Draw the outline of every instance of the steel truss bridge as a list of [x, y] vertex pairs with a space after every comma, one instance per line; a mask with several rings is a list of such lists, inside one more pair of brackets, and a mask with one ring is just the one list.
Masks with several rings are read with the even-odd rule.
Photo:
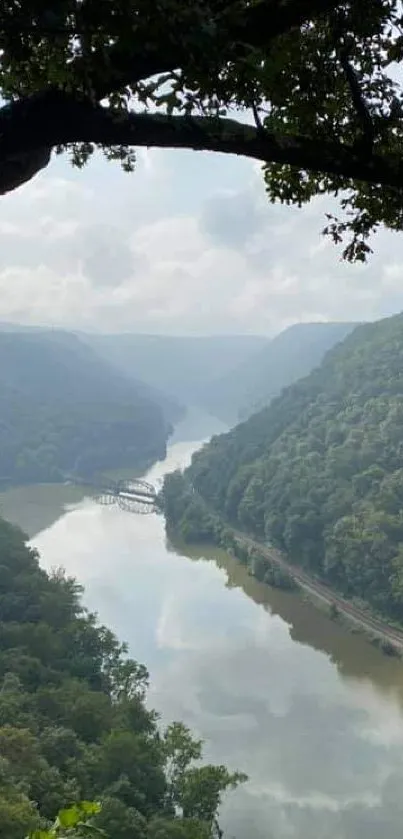
[[75, 478], [73, 480], [75, 484], [91, 488], [93, 496], [98, 503], [105, 506], [117, 505], [124, 511], [140, 514], [149, 514], [159, 511], [157, 492], [153, 485], [142, 479], [135, 478], [123, 480], [114, 480], [105, 476], [97, 476], [90, 480]]

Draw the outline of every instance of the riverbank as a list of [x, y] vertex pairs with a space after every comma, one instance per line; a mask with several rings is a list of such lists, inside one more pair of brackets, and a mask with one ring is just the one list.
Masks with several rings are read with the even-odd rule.
[[257, 551], [288, 574], [293, 579], [300, 589], [304, 590], [314, 602], [320, 605], [326, 605], [329, 609], [329, 613], [333, 619], [343, 618], [349, 624], [359, 628], [369, 639], [373, 644], [377, 638], [382, 642], [380, 646], [385, 653], [392, 653], [391, 645], [398, 654], [403, 657], [403, 632], [361, 609], [324, 584], [319, 582], [309, 575], [287, 561], [285, 557], [274, 549], [270, 548], [239, 531], [231, 529], [237, 542]]
[[[259, 582], [242, 563], [216, 547], [193, 548], [167, 539], [162, 515], [134, 516], [116, 506], [102, 507], [89, 497], [73, 502], [72, 487], [27, 487], [3, 500], [18, 524], [30, 525], [31, 543], [40, 553], [42, 567], [48, 571], [62, 566], [85, 587], [85, 606], [129, 645], [130, 655], [145, 663], [150, 673], [149, 707], [157, 710], [164, 725], [181, 718], [204, 741], [207, 761], [243, 769], [251, 779], [224, 800], [219, 821], [226, 837], [260, 839], [269, 832], [278, 839], [331, 835], [346, 839], [358, 839], [373, 824], [390, 839], [401, 839], [401, 746], [403, 735], [403, 669], [400, 659], [383, 655], [360, 634], [349, 632], [341, 621], [330, 620], [328, 607], [315, 608], [304, 593], [281, 590]], [[194, 451], [204, 443], [203, 436], [198, 440], [171, 445], [165, 462], [156, 464], [143, 478], [159, 488], [166, 473], [186, 468]]]
[[330, 617], [334, 620], [344, 620], [352, 628], [366, 635], [369, 641], [387, 654], [403, 656], [403, 629], [386, 621], [372, 611], [369, 604], [353, 601], [346, 598], [327, 584], [288, 561], [287, 557], [276, 549], [268, 546], [246, 533], [239, 531], [213, 511], [180, 471], [165, 477], [161, 500], [168, 526], [179, 531], [183, 539], [190, 544], [206, 543], [215, 544], [235, 554], [248, 568], [249, 572], [261, 582], [284, 589], [299, 587], [313, 600], [315, 604], [327, 609]]

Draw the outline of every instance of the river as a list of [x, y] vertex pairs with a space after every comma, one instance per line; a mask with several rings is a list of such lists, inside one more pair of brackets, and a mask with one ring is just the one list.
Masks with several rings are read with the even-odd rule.
[[[276, 591], [254, 581], [236, 561], [219, 550], [192, 551], [167, 543], [162, 516], [137, 516], [113, 507], [103, 507], [70, 487], [39, 486], [13, 490], [0, 496], [2, 513], [28, 531], [32, 543], [40, 550], [43, 567], [63, 566], [84, 583], [86, 604], [128, 644], [132, 655], [148, 665], [151, 677], [150, 704], [159, 710], [164, 720], [183, 719], [206, 742], [205, 758], [247, 772], [250, 782], [227, 797], [220, 819], [229, 839], [401, 839], [403, 816], [403, 663], [386, 657], [359, 636], [347, 632], [295, 594]], [[164, 462], [153, 466], [146, 479], [158, 484], [165, 472], [186, 464], [205, 436], [201, 426], [193, 433], [177, 431]]]

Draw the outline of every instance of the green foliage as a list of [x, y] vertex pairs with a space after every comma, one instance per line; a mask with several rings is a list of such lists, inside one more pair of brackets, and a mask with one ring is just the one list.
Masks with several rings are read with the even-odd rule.
[[[296, 589], [297, 586], [291, 575], [277, 563], [253, 548], [247, 551], [247, 556], [246, 563], [252, 575], [261, 582], [263, 582], [273, 587], [291, 591]], [[237, 551], [234, 552], [237, 556]], [[246, 550], [241, 548], [242, 551]]]
[[223, 792], [242, 778], [219, 767], [199, 766], [203, 744], [193, 739], [187, 728], [177, 722], [161, 732], [157, 714], [146, 706], [147, 669], [129, 658], [125, 647], [82, 606], [80, 586], [61, 572], [49, 575], [39, 567], [37, 554], [26, 546], [19, 530], [0, 519], [0, 839], [43, 839], [106, 835], [110, 839], [147, 839], [151, 836], [184, 837], [198, 839], [212, 839], [217, 808]]
[[183, 818], [168, 819], [157, 817], [151, 821], [148, 828], [147, 839], [211, 839], [211, 831], [208, 825], [204, 824], [199, 820]]
[[167, 787], [167, 792], [171, 806], [174, 811], [182, 806], [182, 800], [183, 790], [188, 771], [193, 762], [200, 760], [202, 753], [202, 742], [194, 740], [191, 736], [189, 731], [182, 723], [173, 723], [166, 729], [164, 740], [164, 745], [167, 762], [166, 765]]
[[335, 603], [331, 602], [329, 609], [329, 615], [332, 620], [336, 620], [339, 616], [339, 611]]
[[187, 543], [211, 543], [218, 540], [221, 532], [221, 525], [218, 517], [214, 515], [199, 495], [195, 493], [190, 485], [183, 478], [179, 470], [165, 477], [163, 489], [160, 498], [160, 504], [164, 509], [167, 520], [177, 531]]
[[23, 839], [27, 832], [35, 829], [41, 822], [34, 804], [29, 799], [25, 792], [20, 790], [4, 777], [2, 770], [0, 793], [0, 834], [3, 839]]
[[[166, 476], [164, 482], [163, 490], [160, 497], [160, 503], [164, 511], [168, 525], [187, 543], [199, 544], [205, 542], [218, 545], [236, 556], [248, 569], [253, 577], [274, 587], [286, 590], [294, 590], [297, 586], [292, 576], [275, 561], [253, 548], [247, 546], [240, 541], [222, 521], [218, 515], [213, 513], [201, 496], [197, 493], [189, 482], [186, 475], [177, 471]], [[244, 487], [244, 475], [241, 482]], [[247, 471], [249, 479], [252, 474]]]
[[[326, 231], [336, 243], [349, 236], [343, 255], [350, 260], [364, 260], [370, 250], [367, 238], [382, 223], [396, 231], [402, 228], [403, 208], [401, 195], [402, 91], [393, 67], [402, 61], [401, 4], [396, 0], [351, 0], [342, 4], [323, 0], [249, 0], [187, 3], [182, 0], [159, 0], [157, 14], [146, 0], [123, 0], [119, 4], [73, 0], [55, 0], [49, 9], [42, 0], [4, 0], [0, 9], [0, 93], [9, 104], [2, 109], [2, 190], [16, 187], [49, 161], [49, 148], [56, 146], [59, 153], [67, 150], [74, 165], [81, 168], [99, 146], [108, 159], [119, 160], [127, 172], [136, 164], [131, 144], [193, 148], [245, 154], [265, 161], [264, 176], [269, 200], [301, 206], [317, 194], [340, 195], [341, 218], [329, 211]], [[253, 113], [255, 128], [227, 116], [242, 112]], [[19, 153], [19, 165], [12, 170], [13, 153]], [[61, 129], [56, 132], [53, 123], [60, 118]]]
[[[360, 598], [397, 621], [403, 621], [403, 462], [402, 435], [403, 413], [403, 315], [360, 327], [328, 353], [322, 365], [307, 377], [288, 388], [265, 409], [226, 434], [216, 438], [193, 457], [192, 465], [185, 474], [185, 483], [205, 506], [261, 540], [267, 540], [288, 555], [291, 560], [331, 583], [347, 596]], [[265, 576], [262, 560], [255, 561], [258, 578]]]
[[111, 795], [103, 797], [103, 805], [100, 813], [95, 820], [95, 825], [98, 830], [102, 830], [107, 838], [114, 839], [114, 837], [119, 837], [119, 839], [142, 839], [146, 837], [148, 828], [147, 821], [143, 815], [138, 812], [134, 807], [128, 806], [119, 798]]
[[216, 821], [216, 815], [221, 801], [222, 795], [227, 789], [234, 789], [239, 783], [243, 783], [247, 779], [246, 775], [238, 772], [230, 774], [224, 766], [204, 766], [190, 768], [184, 775], [180, 790], [179, 806], [185, 818], [195, 819], [209, 827], [213, 831]]
[[105, 469], [144, 465], [164, 455], [170, 428], [160, 408], [148, 396], [146, 387], [129, 380], [109, 366], [88, 347], [74, 336], [67, 333], [46, 331], [17, 333], [0, 331], [0, 349], [7, 362], [0, 370], [0, 483], [18, 483], [58, 481], [73, 473], [81, 477], [88, 477]]
[[40, 829], [30, 833], [27, 839], [71, 839], [80, 839], [80, 837], [89, 837], [89, 839], [101, 839], [106, 835], [89, 821], [96, 815], [101, 812], [101, 805], [96, 802], [82, 801], [67, 808], [60, 810], [53, 825], [48, 829], [44, 830]]

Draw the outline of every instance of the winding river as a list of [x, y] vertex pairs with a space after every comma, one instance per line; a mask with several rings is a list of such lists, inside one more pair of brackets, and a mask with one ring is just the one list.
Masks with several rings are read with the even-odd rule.
[[[205, 741], [206, 758], [248, 772], [250, 782], [227, 797], [220, 820], [229, 839], [401, 839], [403, 820], [403, 663], [383, 656], [359, 636], [347, 632], [296, 595], [275, 591], [254, 581], [234, 559], [217, 550], [190, 551], [167, 542], [162, 516], [134, 516], [115, 507], [102, 507], [73, 488], [41, 486], [13, 490], [0, 497], [2, 513], [26, 529], [46, 568], [62, 565], [84, 583], [86, 604], [127, 643], [133, 656], [147, 664], [151, 674], [150, 704], [160, 710], [163, 720], [184, 719]], [[165, 472], [186, 464], [208, 434], [221, 429], [200, 425], [178, 429], [165, 461], [153, 467], [146, 477], [157, 484]]]

